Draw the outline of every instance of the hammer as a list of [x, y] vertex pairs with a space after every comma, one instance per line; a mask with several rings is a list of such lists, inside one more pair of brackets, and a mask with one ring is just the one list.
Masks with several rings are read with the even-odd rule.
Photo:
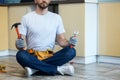
[[11, 28], [11, 30], [14, 26], [18, 37], [18, 39], [21, 39], [21, 36], [18, 29], [18, 25], [21, 25], [21, 23], [14, 23]]
[[[22, 24], [20, 23], [14, 23], [11, 28], [11, 30], [14, 26], [18, 37], [18, 39], [22, 39], [21, 34], [19, 32], [18, 26]], [[24, 50], [24, 48], [21, 48], [21, 50]]]

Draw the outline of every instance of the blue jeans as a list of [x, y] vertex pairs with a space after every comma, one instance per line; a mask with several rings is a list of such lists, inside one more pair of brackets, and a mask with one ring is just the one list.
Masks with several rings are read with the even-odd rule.
[[51, 57], [47, 59], [43, 60], [42, 61], [37, 59], [37, 57], [30, 54], [25, 50], [21, 50], [17, 52], [16, 57], [16, 58], [18, 62], [23, 68], [26, 67], [30, 67], [30, 68], [38, 70], [40, 73], [51, 75], [54, 75], [58, 73], [57, 68], [57, 66], [60, 66], [68, 62], [73, 59], [76, 55], [76, 50], [74, 48], [70, 48], [69, 46], [66, 47], [57, 52]]

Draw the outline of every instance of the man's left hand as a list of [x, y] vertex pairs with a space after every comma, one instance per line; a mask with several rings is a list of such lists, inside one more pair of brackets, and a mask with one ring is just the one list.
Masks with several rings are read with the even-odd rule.
[[76, 46], [78, 41], [77, 37], [73, 36], [71, 38], [70, 36], [69, 43], [71, 45]]

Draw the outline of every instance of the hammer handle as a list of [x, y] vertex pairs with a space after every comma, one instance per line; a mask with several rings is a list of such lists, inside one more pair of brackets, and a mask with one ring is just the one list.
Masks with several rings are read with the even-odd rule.
[[18, 39], [21, 39], [21, 36], [19, 32], [18, 28], [15, 28], [15, 29], [17, 33]]
[[[19, 39], [21, 39], [21, 34], [19, 32], [18, 27], [15, 28], [18, 38]], [[18, 49], [21, 50], [25, 50], [25, 48], [20, 48], [22, 49]]]

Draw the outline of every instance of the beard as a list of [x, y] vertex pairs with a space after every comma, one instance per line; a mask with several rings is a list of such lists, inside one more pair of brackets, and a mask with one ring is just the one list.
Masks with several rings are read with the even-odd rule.
[[45, 9], [50, 5], [48, 3], [44, 2], [43, 3], [37, 4], [40, 9]]

